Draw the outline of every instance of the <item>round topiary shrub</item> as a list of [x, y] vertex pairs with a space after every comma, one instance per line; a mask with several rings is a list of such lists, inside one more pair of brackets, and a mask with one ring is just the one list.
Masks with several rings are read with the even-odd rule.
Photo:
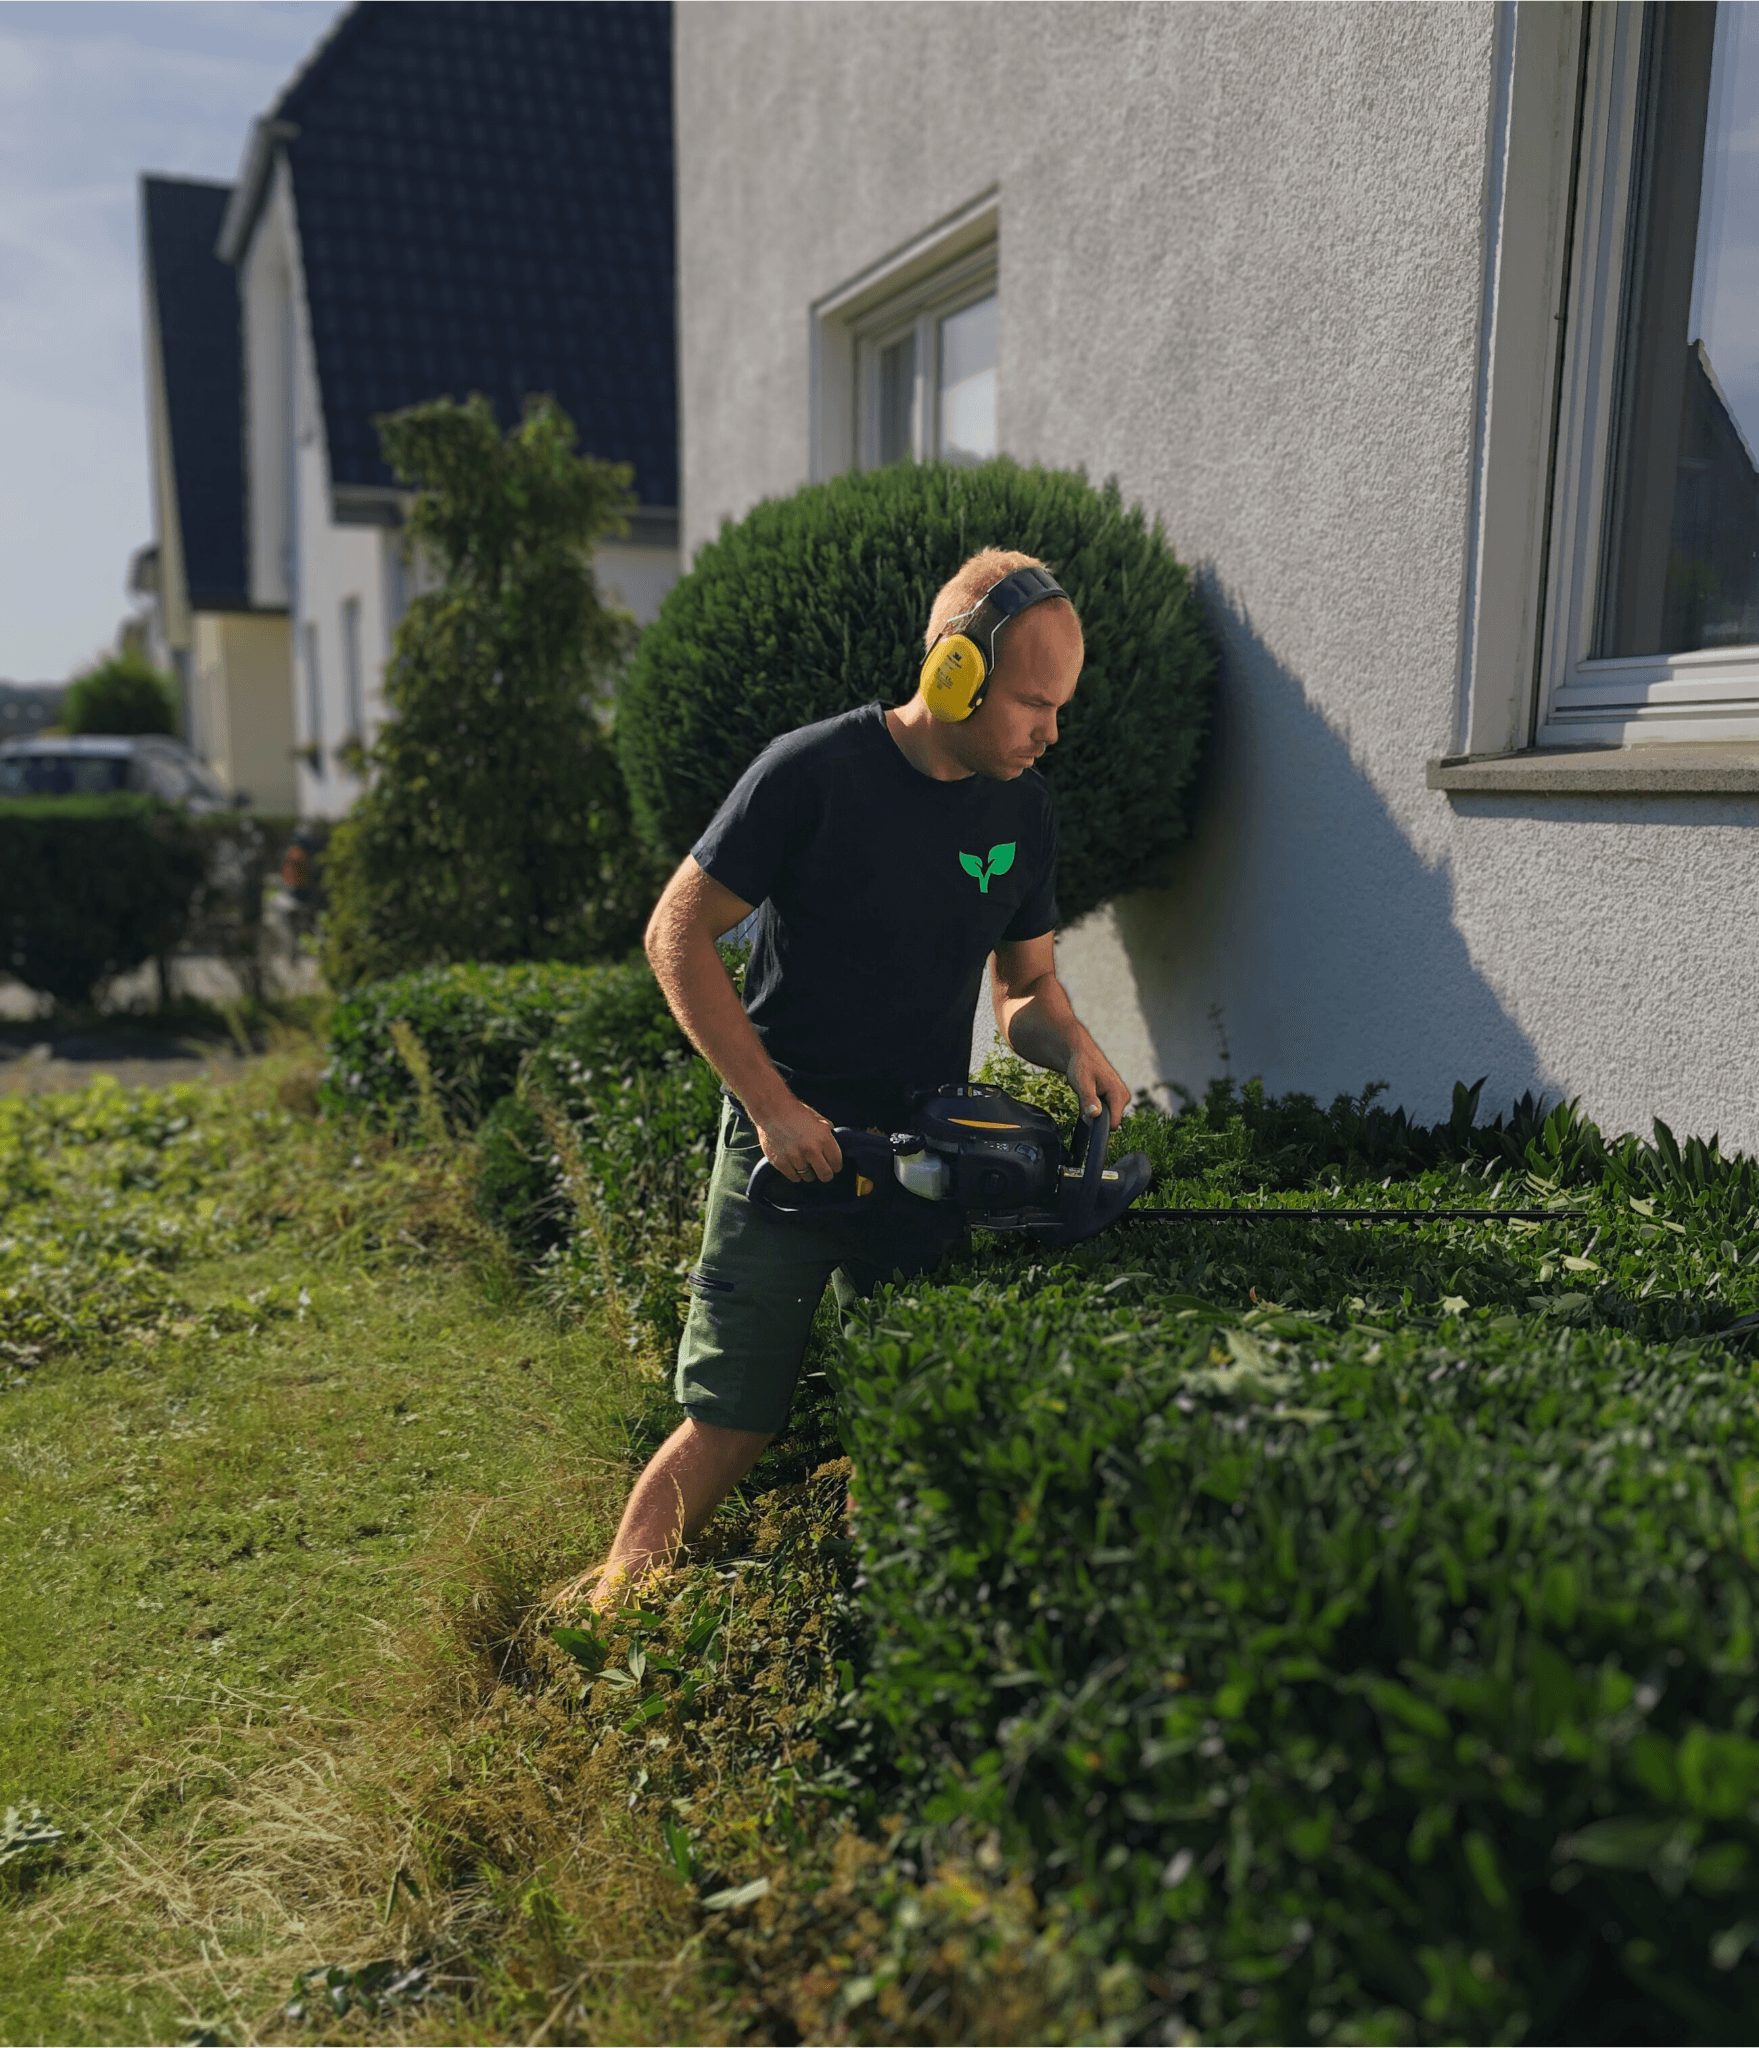
[[706, 546], [645, 633], [619, 698], [618, 743], [639, 830], [663, 857], [682, 857], [754, 754], [781, 733], [873, 700], [899, 704], [914, 692], [933, 595], [967, 556], [990, 545], [1044, 558], [1083, 618], [1087, 654], [1079, 690], [1041, 767], [1059, 799], [1060, 909], [1066, 922], [1152, 877], [1160, 859], [1188, 830], [1194, 771], [1211, 712], [1215, 652], [1187, 573], [1139, 509], [1125, 509], [1115, 482], [1095, 489], [1082, 474], [1021, 466], [1005, 458], [975, 467], [903, 464], [842, 477], [760, 505]]

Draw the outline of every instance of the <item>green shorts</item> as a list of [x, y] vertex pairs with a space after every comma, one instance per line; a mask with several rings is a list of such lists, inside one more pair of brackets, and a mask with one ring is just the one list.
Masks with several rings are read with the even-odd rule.
[[846, 1308], [887, 1278], [910, 1278], [932, 1269], [961, 1230], [957, 1213], [922, 1203], [920, 1215], [894, 1211], [875, 1224], [784, 1217], [748, 1200], [745, 1189], [762, 1152], [755, 1129], [740, 1105], [724, 1101], [716, 1160], [708, 1194], [702, 1252], [689, 1277], [691, 1299], [677, 1361], [675, 1395], [691, 1418], [711, 1425], [774, 1434], [785, 1426], [808, 1335], [827, 1281], [834, 1281], [839, 1306]]

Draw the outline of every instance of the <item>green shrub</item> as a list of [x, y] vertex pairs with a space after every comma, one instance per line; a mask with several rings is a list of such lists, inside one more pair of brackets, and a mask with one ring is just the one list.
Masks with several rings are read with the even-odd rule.
[[1097, 490], [1078, 474], [1023, 467], [1005, 459], [974, 467], [908, 464], [844, 476], [759, 506], [703, 550], [646, 632], [619, 699], [618, 742], [640, 830], [669, 861], [684, 854], [751, 758], [777, 734], [871, 700], [902, 703], [914, 690], [932, 596], [969, 554], [992, 544], [1048, 559], [1082, 616], [1087, 646], [1083, 680], [1043, 769], [1059, 798], [1061, 912], [1067, 920], [1152, 877], [1166, 852], [1186, 834], [1198, 751], [1210, 714], [1215, 659], [1187, 574], [1137, 509], [1126, 511], [1115, 483]]
[[537, 1258], [566, 1241], [570, 1221], [560, 1175], [560, 1164], [540, 1113], [516, 1093], [498, 1101], [478, 1127], [474, 1196], [478, 1213], [504, 1235], [513, 1249], [528, 1258]]
[[377, 1120], [414, 1121], [415, 1087], [391, 1037], [391, 1025], [400, 1020], [409, 1023], [426, 1052], [444, 1109], [457, 1127], [473, 1128], [516, 1087], [522, 1064], [538, 1047], [554, 1043], [579, 1049], [588, 1059], [595, 1048], [607, 1048], [610, 1061], [654, 1065], [685, 1044], [644, 961], [592, 967], [540, 962], [498, 966], [462, 964], [429, 968], [356, 989], [338, 1002], [330, 1026], [329, 1055], [320, 1086], [320, 1103], [328, 1114], [365, 1114]]
[[629, 643], [630, 621], [599, 604], [589, 556], [595, 538], [619, 528], [629, 473], [574, 451], [575, 429], [552, 400], [532, 401], [521, 426], [502, 438], [486, 400], [420, 405], [380, 422], [387, 458], [401, 479], [421, 485], [408, 531], [439, 567], [441, 587], [416, 599], [399, 625], [385, 689], [392, 713], [367, 754], [368, 787], [327, 847], [324, 971], [338, 990], [441, 961], [585, 960], [620, 955], [634, 940], [656, 892], [650, 866], [633, 849], [623, 786], [602, 710]]
[[628, 1337], [657, 1360], [676, 1340], [684, 1304], [683, 1270], [695, 1252], [719, 1109], [719, 1080], [679, 1031], [645, 960], [610, 966], [526, 965], [436, 967], [356, 990], [336, 1005], [319, 1099], [326, 1111], [416, 1126], [418, 1109], [414, 1082], [394, 1043], [392, 1025], [407, 1021], [424, 1049], [443, 1109], [455, 1128], [478, 1129], [476, 1204], [521, 1253], [543, 1261], [540, 1288], [558, 1307], [609, 1300]]
[[[1608, 1169], [1557, 1224], [1366, 1231], [1317, 1226], [1136, 1226], [1052, 1265], [993, 1248], [941, 1284], [877, 1298], [841, 1351], [846, 1437], [855, 1460], [872, 1663], [863, 1698], [892, 1782], [870, 1754], [855, 1770], [875, 1811], [911, 1810], [927, 1846], [977, 1839], [991, 1828], [1040, 1889], [1070, 1896], [1095, 1953], [1137, 1972], [1136, 2038], [1431, 2040], [1745, 2038], [1759, 1997], [1759, 1753], [1753, 1594], [1759, 1555], [1759, 1371], [1704, 1335], [1731, 1315], [1721, 1296], [1751, 1293], [1749, 1164], [1673, 1173], [1663, 1151], [1593, 1137]], [[1357, 1120], [1258, 1100], [1259, 1127], [1230, 1163], [1245, 1174], [1257, 1140], [1276, 1158], [1291, 1126], [1343, 1144]], [[1400, 1193], [1414, 1202], [1483, 1195], [1482, 1180], [1436, 1170]], [[1658, 1158], [1667, 1190], [1645, 1196], [1620, 1183], [1618, 1160]], [[1527, 1201], [1557, 1183], [1523, 1173]]]
[[111, 656], [72, 681], [63, 700], [61, 722], [68, 733], [109, 735], [176, 734], [179, 692], [174, 678], [156, 669], [136, 653]]
[[148, 797], [119, 796], [0, 800], [0, 872], [6, 876], [6, 900], [0, 911], [0, 966], [65, 1008], [89, 1006], [101, 981], [169, 951], [184, 930], [193, 896], [202, 883], [207, 862], [179, 816]]
[[593, 1298], [610, 1301], [627, 1340], [658, 1368], [669, 1365], [687, 1305], [685, 1273], [700, 1249], [703, 1205], [715, 1150], [721, 1095], [715, 1070], [681, 1043], [656, 1062], [602, 1040], [573, 1039], [543, 1047], [528, 1073], [526, 1100], [551, 1103], [567, 1124], [566, 1153], [557, 1160], [576, 1223], [543, 1275], [544, 1292], [559, 1306]]

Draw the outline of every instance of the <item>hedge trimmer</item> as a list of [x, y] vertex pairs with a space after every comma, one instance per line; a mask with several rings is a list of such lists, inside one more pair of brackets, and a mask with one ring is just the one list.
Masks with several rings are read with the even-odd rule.
[[768, 1160], [759, 1161], [750, 1178], [747, 1195], [781, 1215], [873, 1219], [912, 1201], [953, 1204], [971, 1227], [1022, 1233], [1050, 1246], [1079, 1243], [1125, 1221], [1314, 1221], [1413, 1224], [1437, 1220], [1558, 1221], [1560, 1212], [1540, 1209], [1131, 1207], [1154, 1177], [1148, 1156], [1134, 1151], [1107, 1165], [1105, 1157], [1112, 1122], [1103, 1104], [1096, 1118], [1080, 1120], [1068, 1149], [1052, 1116], [990, 1084], [963, 1081], [918, 1097], [911, 1129], [890, 1135], [841, 1127], [834, 1131], [844, 1163], [829, 1182], [791, 1183]]

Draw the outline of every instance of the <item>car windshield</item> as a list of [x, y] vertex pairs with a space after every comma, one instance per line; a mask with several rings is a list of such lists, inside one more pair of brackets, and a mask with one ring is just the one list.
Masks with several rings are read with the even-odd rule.
[[45, 796], [100, 795], [127, 790], [129, 762], [123, 755], [35, 752], [0, 757], [0, 796]]

